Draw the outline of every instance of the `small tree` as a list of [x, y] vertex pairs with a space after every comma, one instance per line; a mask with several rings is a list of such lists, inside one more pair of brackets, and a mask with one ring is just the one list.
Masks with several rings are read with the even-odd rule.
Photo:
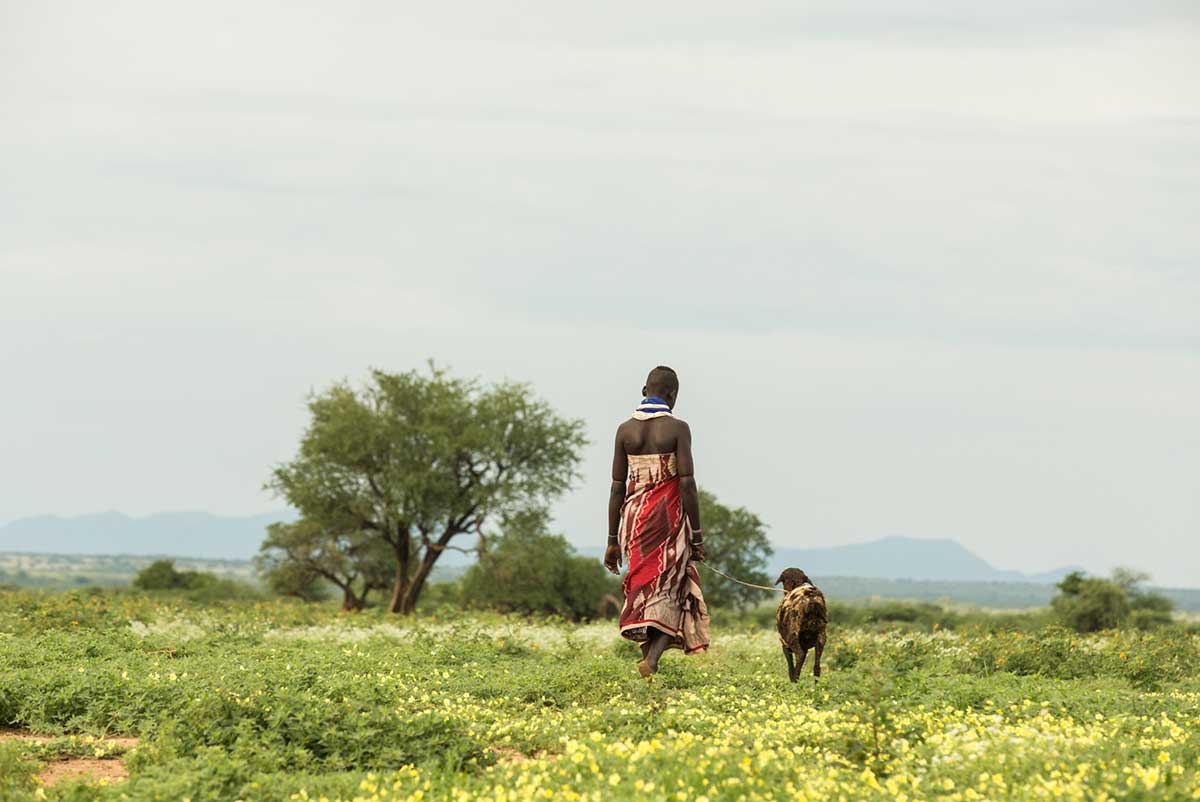
[[183, 589], [188, 587], [188, 572], [181, 572], [176, 569], [174, 561], [165, 559], [154, 561], [140, 570], [135, 577], [132, 583], [134, 587], [143, 590], [168, 590]]
[[512, 612], [558, 614], [576, 620], [594, 615], [606, 594], [619, 593], [619, 584], [595, 559], [578, 556], [563, 537], [549, 533], [545, 511], [529, 511], [509, 518], [503, 526], [501, 536], [495, 539], [464, 576], [461, 583], [465, 600], [474, 604]]
[[1079, 632], [1093, 632], [1117, 627], [1129, 614], [1130, 606], [1127, 592], [1119, 583], [1109, 580], [1085, 576], [1078, 572], [1071, 572], [1058, 585], [1061, 593], [1051, 601], [1053, 609], [1065, 625]]
[[[730, 508], [720, 503], [714, 494], [702, 489], [700, 499], [705, 548], [708, 562], [725, 573], [754, 584], [769, 585], [772, 578], [766, 574], [766, 564], [773, 551], [766, 534], [766, 527], [759, 517], [743, 507]], [[703, 579], [703, 591], [708, 605], [747, 608], [762, 601], [766, 592], [744, 587], [709, 572]]]
[[1116, 568], [1111, 579], [1088, 577], [1079, 572], [1070, 573], [1057, 585], [1061, 592], [1052, 602], [1052, 608], [1065, 625], [1083, 633], [1115, 628], [1122, 624], [1129, 624], [1138, 628], [1150, 628], [1170, 622], [1173, 603], [1166, 597], [1142, 589], [1150, 575], [1127, 568]]
[[1174, 603], [1164, 595], [1150, 591], [1145, 586], [1151, 575], [1129, 568], [1119, 567], [1113, 570], [1113, 581], [1125, 588], [1129, 600], [1130, 610], [1128, 624], [1139, 629], [1151, 629], [1171, 623]]
[[321, 582], [329, 582], [342, 592], [342, 610], [362, 610], [372, 590], [387, 590], [391, 583], [391, 554], [381, 542], [361, 532], [349, 532], [329, 528], [310, 520], [302, 519], [293, 523], [279, 523], [271, 524], [256, 561], [270, 588], [275, 592], [311, 601], [321, 597]]
[[582, 421], [561, 418], [526, 386], [507, 382], [483, 388], [478, 382], [457, 379], [431, 366], [429, 374], [372, 372], [370, 383], [359, 391], [340, 383], [309, 400], [311, 420], [295, 459], [276, 468], [268, 485], [310, 521], [334, 530], [360, 532], [390, 549], [392, 560], [390, 611], [411, 613], [438, 559], [448, 549], [463, 550], [453, 542], [464, 535], [483, 539], [489, 523], [521, 510], [543, 507], [571, 486], [584, 437]]

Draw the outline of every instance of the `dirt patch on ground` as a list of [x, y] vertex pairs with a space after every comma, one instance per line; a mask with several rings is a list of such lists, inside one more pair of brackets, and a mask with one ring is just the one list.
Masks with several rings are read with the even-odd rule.
[[[110, 783], [128, 779], [129, 773], [120, 757], [78, 757], [64, 756], [45, 759], [45, 769], [36, 777], [40, 785], [48, 787], [67, 780], [82, 779], [91, 782]], [[134, 747], [139, 743], [139, 739], [130, 737], [62, 736], [44, 736], [16, 730], [0, 730], [0, 740], [14, 740], [40, 744], [46, 744], [73, 738], [82, 743], [108, 750], [125, 751]]]
[[84, 735], [59, 735], [53, 736], [32, 734], [24, 731], [14, 730], [0, 730], [0, 740], [20, 740], [43, 744], [66, 739], [74, 737], [81, 740], [91, 738], [95, 743], [109, 747], [118, 747], [122, 749], [130, 749], [138, 745], [139, 739], [134, 737], [108, 736], [100, 737]]
[[129, 774], [121, 759], [68, 758], [49, 762], [37, 778], [41, 786], [48, 787], [66, 780], [83, 779], [92, 782], [101, 782], [106, 783], [122, 781], [128, 778]]

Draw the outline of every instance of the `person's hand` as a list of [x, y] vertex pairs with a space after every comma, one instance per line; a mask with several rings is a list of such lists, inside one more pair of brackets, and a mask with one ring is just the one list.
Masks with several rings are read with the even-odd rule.
[[706, 555], [703, 544], [692, 544], [691, 549], [691, 554], [689, 559], [694, 561], [705, 562], [706, 559]]
[[615, 544], [611, 544], [607, 546], [604, 557], [604, 565], [609, 571], [615, 575], [619, 575], [619, 571], [621, 564], [621, 551], [619, 545]]

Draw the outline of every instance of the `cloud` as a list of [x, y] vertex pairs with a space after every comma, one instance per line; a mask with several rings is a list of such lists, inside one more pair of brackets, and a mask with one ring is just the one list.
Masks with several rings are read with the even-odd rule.
[[[259, 489], [269, 466], [294, 448], [307, 391], [376, 366], [406, 370], [432, 356], [464, 373], [526, 380], [590, 426], [587, 476], [607, 476], [608, 436], [650, 363], [671, 362], [685, 375], [684, 413], [695, 423], [706, 487], [764, 514], [781, 544], [838, 543], [890, 533], [955, 537], [1001, 565], [1033, 570], [1071, 562], [1131, 562], [1180, 583], [1200, 513], [1187, 477], [1195, 476], [1200, 335], [1200, 234], [1193, 222], [1200, 201], [1197, 15], [1187, 3], [853, 3], [659, 4], [636, 9], [571, 3], [329, 6], [298, 4], [7, 4], [0, 37], [0, 370], [7, 380], [0, 413], [13, 422], [0, 462], [1, 518], [31, 513], [199, 508], [242, 513], [275, 508]], [[602, 503], [587, 483], [559, 507], [559, 520], [575, 542], [591, 543]]]

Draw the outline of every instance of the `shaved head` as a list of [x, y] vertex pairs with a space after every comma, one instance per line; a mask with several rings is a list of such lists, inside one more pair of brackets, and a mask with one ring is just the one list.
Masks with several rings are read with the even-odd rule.
[[648, 395], [664, 396], [677, 394], [679, 386], [678, 376], [672, 368], [660, 365], [651, 370], [647, 377], [645, 387]]

